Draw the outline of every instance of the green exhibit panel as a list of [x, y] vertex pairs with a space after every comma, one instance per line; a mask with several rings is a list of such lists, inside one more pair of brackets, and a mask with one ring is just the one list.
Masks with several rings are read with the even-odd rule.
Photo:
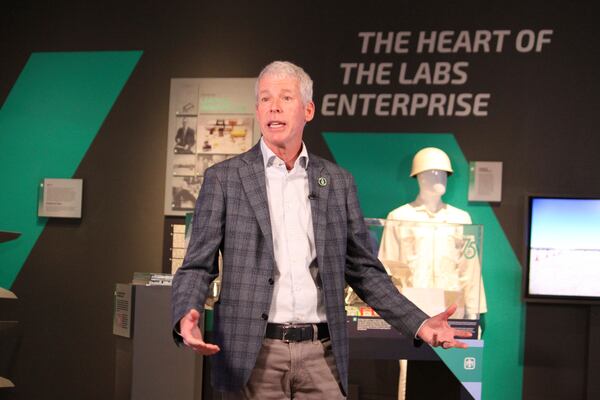
[[0, 230], [21, 232], [22, 236], [13, 242], [0, 245], [0, 287], [10, 288], [45, 226], [46, 219], [37, 217], [38, 186], [43, 178], [71, 178], [74, 174], [141, 56], [142, 51], [104, 51], [100, 52], [53, 52], [35, 53], [31, 55], [14, 85], [0, 111], [0, 180], [4, 186], [0, 198]]
[[[482, 317], [483, 335], [485, 342], [485, 370], [481, 370], [481, 398], [487, 400], [517, 399], [521, 397], [523, 380], [523, 350], [525, 309], [520, 299], [521, 277], [521, 267], [499, 222], [488, 203], [468, 203], [467, 198], [469, 179], [469, 164], [453, 134], [449, 133], [388, 133], [366, 132], [324, 132], [323, 136], [337, 163], [348, 170], [354, 176], [358, 189], [359, 199], [366, 218], [385, 218], [388, 212], [400, 205], [414, 201], [418, 191], [417, 181], [409, 176], [412, 160], [416, 152], [425, 147], [436, 147], [443, 150], [451, 159], [454, 172], [448, 179], [448, 188], [444, 198], [445, 202], [466, 211], [471, 215], [474, 224], [484, 225], [483, 244], [482, 274], [487, 298], [488, 310]], [[511, 381], [511, 385], [503, 384]]]

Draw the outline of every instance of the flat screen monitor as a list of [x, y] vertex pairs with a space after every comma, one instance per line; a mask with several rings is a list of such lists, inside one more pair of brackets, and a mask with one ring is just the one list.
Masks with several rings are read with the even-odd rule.
[[576, 198], [537, 196], [528, 196], [528, 217], [527, 256], [524, 280], [524, 297], [526, 301], [591, 304], [600, 304], [600, 198]]

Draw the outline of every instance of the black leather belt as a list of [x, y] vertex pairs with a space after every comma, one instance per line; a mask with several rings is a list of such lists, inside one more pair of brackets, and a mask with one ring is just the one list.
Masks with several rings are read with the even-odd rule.
[[286, 342], [298, 342], [312, 340], [322, 340], [330, 337], [327, 323], [305, 324], [286, 324], [268, 323], [265, 336], [265, 338], [282, 340]]

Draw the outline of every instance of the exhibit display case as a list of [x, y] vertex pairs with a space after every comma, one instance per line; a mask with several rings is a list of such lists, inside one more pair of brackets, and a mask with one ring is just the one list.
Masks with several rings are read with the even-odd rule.
[[[372, 243], [372, 250], [379, 258], [399, 291], [430, 315], [438, 314], [454, 303], [459, 307], [451, 319], [478, 320], [481, 313], [486, 312], [487, 308], [481, 273], [482, 269], [482, 251], [483, 229], [482, 225], [470, 225], [443, 223], [434, 223], [379, 219], [366, 219]], [[349, 287], [346, 298], [347, 310], [350, 315], [366, 315], [365, 306]]]

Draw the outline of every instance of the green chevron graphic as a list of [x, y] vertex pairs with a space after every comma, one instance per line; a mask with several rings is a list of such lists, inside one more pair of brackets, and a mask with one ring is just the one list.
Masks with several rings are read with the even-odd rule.
[[0, 287], [10, 288], [44, 227], [47, 220], [37, 217], [37, 199], [38, 187], [42, 178], [69, 178], [73, 175], [142, 54], [141, 50], [121, 52], [81, 52], [33, 53], [26, 64], [0, 111], [0, 180], [2, 187], [0, 199], [0, 231], [19, 231], [23, 235], [15, 241], [0, 244]]
[[455, 173], [448, 179], [448, 188], [444, 201], [470, 213], [474, 223], [484, 225], [484, 237], [482, 266], [488, 306], [488, 311], [485, 315], [485, 331], [483, 337], [485, 341], [482, 398], [486, 400], [520, 399], [522, 394], [523, 367], [522, 363], [525, 310], [520, 298], [521, 267], [493, 211], [487, 203], [469, 204], [467, 200], [469, 171], [467, 162], [453, 134], [343, 133], [325, 132], [323, 136], [337, 163], [347, 169], [354, 175], [359, 191], [359, 197], [365, 217], [384, 218], [390, 210], [415, 199], [419, 189], [416, 180], [408, 177], [413, 156], [420, 148], [431, 146], [441, 148], [450, 156]]

